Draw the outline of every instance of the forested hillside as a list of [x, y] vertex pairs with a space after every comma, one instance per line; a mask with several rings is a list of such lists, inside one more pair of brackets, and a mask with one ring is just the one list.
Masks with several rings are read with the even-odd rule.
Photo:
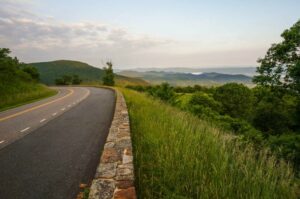
[[10, 50], [5, 48], [0, 48], [0, 110], [6, 109], [15, 106], [35, 100], [46, 97], [52, 95], [57, 92], [39, 83], [39, 74], [37, 70], [33, 67], [27, 64], [22, 63], [15, 57], [10, 57]]
[[[42, 82], [46, 84], [51, 85], [55, 84], [55, 80], [65, 75], [71, 76], [76, 75], [85, 83], [90, 83], [101, 82], [104, 72], [102, 69], [94, 67], [88, 64], [81, 62], [77, 61], [65, 60], [59, 60], [57, 61], [45, 62], [31, 63], [31, 65], [37, 68], [40, 74], [40, 78]], [[124, 85], [148, 85], [148, 83], [143, 80], [136, 78], [132, 78], [119, 75], [116, 75], [116, 83]]]

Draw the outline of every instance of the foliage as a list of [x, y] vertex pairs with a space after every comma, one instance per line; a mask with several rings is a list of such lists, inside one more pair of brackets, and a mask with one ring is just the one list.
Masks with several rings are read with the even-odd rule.
[[248, 119], [251, 117], [252, 105], [254, 99], [251, 90], [247, 87], [242, 84], [233, 83], [229, 83], [222, 86], [216, 88], [214, 95], [214, 99], [221, 103], [222, 105], [222, 109], [221, 113], [231, 115], [229, 116], [237, 118], [239, 117], [244, 119]]
[[35, 67], [29, 65], [25, 65], [22, 69], [22, 70], [30, 75], [33, 80], [38, 81], [40, 80], [40, 75], [38, 71]]
[[265, 136], [274, 135], [278, 135], [286, 132], [293, 131], [297, 131], [300, 125], [297, 118], [297, 108], [299, 104], [299, 98], [295, 95], [289, 92], [276, 92], [270, 88], [258, 86], [258, 87], [254, 88], [253, 91], [255, 98], [253, 120], [253, 124], [255, 127], [263, 132]]
[[187, 87], [180, 86], [174, 87], [174, 91], [177, 93], [193, 93], [197, 92], [202, 91], [206, 92], [210, 90], [210, 88], [203, 86], [197, 85], [193, 85], [195, 86], [185, 86]]
[[105, 74], [104, 75], [102, 78], [103, 82], [104, 85], [109, 86], [114, 86], [115, 82], [114, 79], [114, 75], [112, 66], [113, 66], [112, 62], [107, 62], [106, 65], [108, 66], [103, 68]]
[[26, 64], [22, 63], [15, 57], [14, 58], [9, 55], [11, 51], [6, 48], [0, 48], [0, 110], [3, 110], [35, 100], [53, 95], [57, 92], [37, 83], [39, 74], [34, 68]]
[[25, 65], [24, 64], [19, 62], [19, 61], [15, 56], [14, 58], [9, 55], [12, 52], [7, 48], [0, 48], [0, 81], [3, 83], [7, 82], [6, 83], [15, 81], [16, 80], [29, 82], [33, 80], [31, 77], [31, 75], [25, 71], [24, 71], [20, 68]]
[[125, 96], [129, 111], [131, 123], [131, 133], [132, 133], [135, 170], [137, 192], [139, 198], [296, 198], [295, 189], [291, 169], [283, 162], [278, 162], [267, 151], [263, 150], [257, 154], [250, 146], [240, 145], [239, 141], [233, 136], [218, 130], [215, 125], [199, 119], [191, 114], [170, 106], [143, 94], [123, 89], [122, 90]]
[[221, 109], [222, 105], [221, 103], [217, 101], [210, 95], [206, 93], [202, 92], [196, 92], [191, 98], [189, 102], [189, 103], [191, 106], [195, 105], [199, 105], [208, 107], [213, 111], [217, 111]]
[[300, 165], [300, 134], [298, 133], [294, 133], [296, 134], [283, 134], [278, 136], [274, 136], [270, 137], [270, 145], [273, 150], [276, 151], [279, 156], [288, 160], [295, 163], [295, 165]]
[[281, 35], [283, 41], [277, 44], [273, 44], [268, 50], [264, 58], [258, 60], [260, 66], [256, 69], [259, 75], [255, 77], [253, 81], [258, 84], [264, 86], [269, 86], [272, 88], [276, 88], [289, 89], [295, 91], [299, 93], [300, 91], [300, 20], [291, 27], [291, 28], [284, 31]]
[[60, 78], [57, 78], [55, 81], [56, 85], [77, 85], [81, 83], [82, 82], [82, 78], [81, 80], [78, 75], [64, 75]]
[[33, 67], [29, 65], [19, 62], [19, 61], [15, 56], [14, 58], [9, 55], [12, 52], [7, 48], [0, 48], [0, 81], [1, 83], [5, 83], [17, 81], [22, 81], [29, 82], [38, 81], [39, 79], [39, 74], [37, 70]]
[[78, 85], [82, 82], [82, 78], [81, 80], [78, 75], [73, 75], [72, 80], [72, 84], [74, 85]]
[[175, 92], [174, 92], [172, 87], [167, 83], [162, 83], [161, 85], [154, 87], [153, 88], [148, 90], [148, 94], [149, 93], [153, 96], [157, 97], [162, 100], [165, 101], [169, 102], [173, 102], [175, 96]]
[[[178, 89], [168, 86], [168, 90], [165, 94], [167, 97], [169, 92], [172, 93], [171, 101], [164, 100], [181, 109], [192, 113], [200, 118], [213, 123], [215, 126], [228, 132], [232, 132], [245, 142], [255, 145], [256, 149], [260, 150], [263, 146], [270, 147], [270, 136], [275, 135], [281, 135], [285, 134], [289, 135], [293, 132], [299, 132], [299, 98], [294, 93], [281, 90], [276, 92], [269, 88], [258, 86], [252, 89], [247, 88], [240, 84], [230, 83], [217, 88], [201, 89], [201, 92], [188, 93], [184, 94], [180, 93], [174, 93], [176, 90], [181, 91], [190, 91], [191, 87]], [[155, 97], [162, 99], [166, 99], [160, 97], [155, 94], [159, 89], [162, 94], [161, 84], [158, 86], [130, 86], [127, 87], [142, 92], [146, 92]], [[284, 149], [290, 145], [281, 145], [281, 149], [287, 153], [281, 154], [277, 156], [293, 162], [295, 169], [299, 171], [299, 163], [294, 161], [295, 159], [289, 157], [296, 153], [294, 150], [296, 148]], [[275, 145], [271, 148], [274, 153], [279, 153], [279, 151], [274, 149], [279, 145]]]

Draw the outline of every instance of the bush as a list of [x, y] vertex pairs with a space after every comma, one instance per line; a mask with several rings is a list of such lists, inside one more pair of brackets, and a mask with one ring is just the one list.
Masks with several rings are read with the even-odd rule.
[[40, 75], [37, 69], [37, 68], [27, 65], [25, 65], [22, 69], [23, 71], [30, 75], [33, 80], [38, 81], [39, 81]]
[[206, 93], [202, 92], [198, 92], [194, 94], [193, 94], [189, 102], [190, 107], [191, 106], [196, 105], [200, 105], [205, 106], [210, 108], [214, 111], [219, 112], [222, 107], [221, 103], [217, 102], [212, 96]]
[[217, 87], [214, 93], [214, 99], [221, 103], [222, 105], [222, 109], [221, 113], [230, 115], [232, 117], [245, 119], [250, 120], [253, 106], [254, 98], [252, 93], [250, 89], [242, 84], [233, 83], [229, 83], [222, 86], [218, 87]]
[[268, 88], [260, 87], [254, 88], [254, 94], [256, 98], [254, 113], [253, 124], [256, 128], [264, 132], [266, 136], [271, 135], [278, 135], [288, 131], [295, 130], [299, 127], [299, 123], [297, 119], [297, 114], [298, 98], [290, 93], [278, 91], [271, 90]]
[[81, 83], [82, 82], [82, 78], [81, 80], [78, 75], [63, 75], [62, 77], [55, 79], [56, 86], [57, 85], [77, 85]]
[[279, 157], [289, 161], [293, 163], [296, 169], [300, 167], [300, 134], [292, 133], [288, 133], [278, 136], [271, 136], [269, 140], [269, 143], [271, 148]]
[[153, 96], [158, 98], [162, 100], [170, 103], [174, 103], [175, 97], [175, 93], [172, 87], [167, 83], [163, 83], [160, 85], [155, 87], [151, 87], [153, 88], [147, 91]]
[[78, 85], [82, 82], [82, 78], [81, 80], [78, 75], [73, 75], [72, 80], [72, 84], [74, 85]]

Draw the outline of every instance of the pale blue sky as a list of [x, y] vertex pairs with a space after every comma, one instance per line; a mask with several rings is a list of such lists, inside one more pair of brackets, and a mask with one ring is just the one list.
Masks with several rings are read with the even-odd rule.
[[[96, 65], [106, 59], [112, 59], [120, 67], [160, 67], [229, 66], [236, 65], [240, 66], [255, 65], [257, 58], [263, 56], [268, 47], [273, 43], [280, 41], [280, 35], [282, 31], [290, 26], [300, 19], [300, 0], [251, 0], [246, 1], [236, 0], [211, 1], [181, 0], [153, 0], [149, 1], [127, 0], [74, 0], [70, 1], [52, 0], [0, 0], [6, 13], [2, 15], [0, 19], [10, 19], [23, 28], [17, 31], [24, 31], [29, 35], [23, 34], [24, 39], [14, 38], [19, 41], [6, 41], [7, 45], [26, 61], [36, 61], [56, 59], [77, 59]], [[5, 41], [5, 34], [0, 32], [0, 41]], [[0, 25], [4, 30], [10, 24], [6, 22]], [[28, 33], [29, 26], [31, 31], [35, 32], [34, 36]], [[39, 41], [31, 41], [37, 37]], [[11, 27], [13, 32], [18, 30]], [[39, 45], [44, 44], [43, 48]]]

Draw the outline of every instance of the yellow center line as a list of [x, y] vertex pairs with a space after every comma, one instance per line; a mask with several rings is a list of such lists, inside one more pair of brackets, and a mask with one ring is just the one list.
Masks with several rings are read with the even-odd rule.
[[0, 122], [13, 118], [26, 113], [32, 111], [43, 107], [53, 103], [61, 100], [73, 94], [74, 92], [74, 90], [72, 89], [68, 89], [70, 92], [66, 95], [62, 97], [46, 103], [27, 109], [14, 114], [1, 118], [0, 117]]

